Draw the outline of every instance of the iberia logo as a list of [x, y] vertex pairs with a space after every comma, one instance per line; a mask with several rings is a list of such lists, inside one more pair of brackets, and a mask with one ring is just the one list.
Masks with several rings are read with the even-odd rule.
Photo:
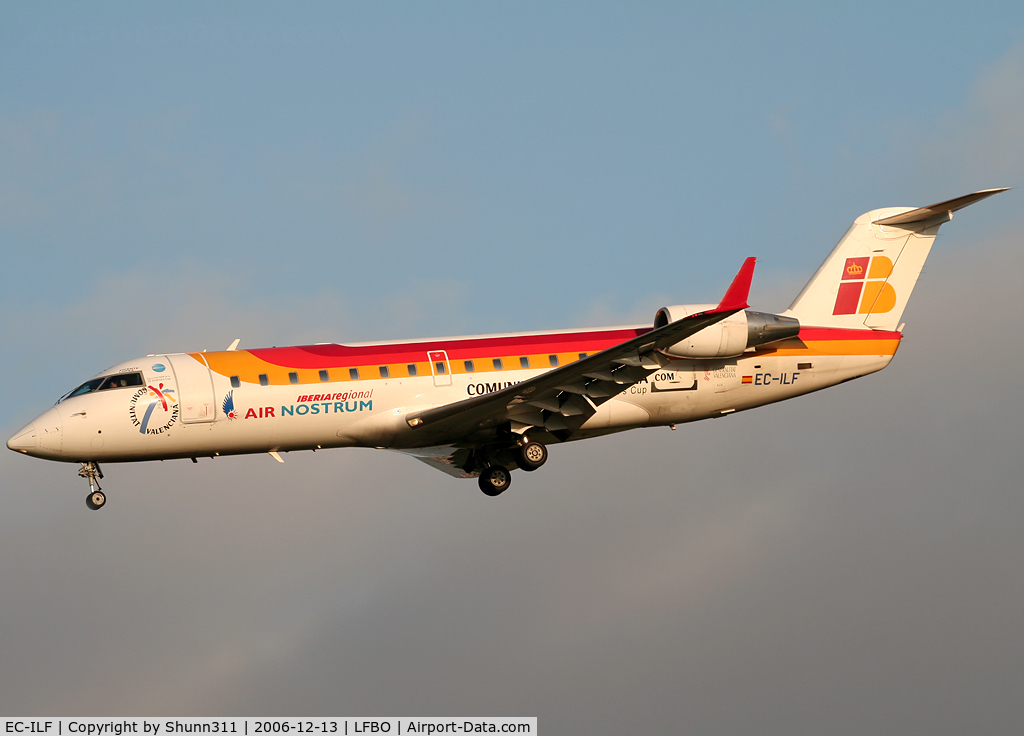
[[[129, 413], [132, 424], [138, 428], [141, 434], [161, 434], [169, 429], [178, 418], [179, 408], [177, 401], [173, 396], [174, 390], [166, 388], [162, 382], [156, 387], [150, 385], [140, 389], [134, 393], [129, 403]], [[162, 411], [157, 413], [159, 407]], [[144, 405], [146, 410], [141, 410]]]
[[873, 313], [877, 314], [891, 311], [896, 303], [896, 293], [892, 286], [886, 281], [892, 273], [893, 264], [889, 258], [884, 256], [847, 258], [832, 315], [866, 314]]

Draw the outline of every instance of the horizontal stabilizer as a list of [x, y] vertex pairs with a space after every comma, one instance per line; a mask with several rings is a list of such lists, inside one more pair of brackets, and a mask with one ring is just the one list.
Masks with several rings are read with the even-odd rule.
[[983, 190], [967, 195], [881, 219], [875, 220], [873, 224], [882, 225], [900, 225], [924, 221], [945, 214], [949, 214], [995, 194], [1008, 190], [1008, 187]]

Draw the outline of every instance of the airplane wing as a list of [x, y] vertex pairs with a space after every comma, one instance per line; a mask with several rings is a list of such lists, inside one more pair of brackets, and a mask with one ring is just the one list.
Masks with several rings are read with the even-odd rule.
[[542, 428], [563, 441], [580, 428], [599, 406], [670, 362], [660, 351], [745, 308], [756, 258], [746, 259], [720, 303], [713, 309], [686, 317], [564, 366], [554, 369], [502, 390], [410, 414], [406, 420], [417, 439], [417, 444], [441, 445], [462, 443], [508, 422], [513, 432], [521, 434], [532, 428]]

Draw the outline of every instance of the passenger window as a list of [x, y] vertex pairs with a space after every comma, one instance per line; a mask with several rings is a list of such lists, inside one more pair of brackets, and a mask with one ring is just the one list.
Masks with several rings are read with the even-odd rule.
[[502, 359], [498, 358], [493, 358], [493, 366], [495, 370], [502, 370], [503, 368]]
[[240, 388], [240, 380], [238, 376], [230, 376], [230, 381], [232, 388]]
[[329, 372], [326, 370], [319, 370], [319, 378], [321, 382], [329, 382]]
[[529, 357], [520, 357], [520, 366], [525, 369], [530, 367]]
[[299, 378], [296, 372], [289, 372], [289, 380], [291, 384], [299, 384]]
[[389, 378], [389, 370], [388, 366], [379, 366], [379, 370], [381, 378]]
[[414, 363], [407, 365], [408, 374], [411, 376], [416, 376], [418, 372], [417, 367]]
[[259, 374], [259, 382], [261, 386], [268, 386], [269, 382], [268, 375], [266, 374]]
[[446, 366], [444, 362], [435, 362], [436, 373], [439, 375], [446, 373]]
[[475, 371], [474, 363], [470, 359], [464, 362], [465, 371], [471, 373]]
[[132, 373], [128, 374], [121, 374], [107, 377], [99, 388], [99, 390], [104, 390], [114, 388], [119, 388], [135, 386], [140, 386], [144, 384], [141, 373]]
[[349, 370], [350, 380], [359, 380], [359, 372], [357, 368], [350, 368]]
[[583, 352], [584, 353], [579, 353], [579, 359], [581, 360], [587, 357], [587, 353]]
[[549, 362], [552, 367], [557, 367], [559, 364], [559, 360], [557, 355], [549, 355]]

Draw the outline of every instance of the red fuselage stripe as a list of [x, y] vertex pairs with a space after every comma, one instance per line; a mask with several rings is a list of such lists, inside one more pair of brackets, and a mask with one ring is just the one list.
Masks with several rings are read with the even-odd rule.
[[404, 343], [365, 346], [319, 345], [248, 350], [251, 355], [274, 365], [299, 369], [327, 368], [352, 365], [401, 363], [423, 361], [429, 352], [445, 351], [451, 360], [477, 359], [515, 355], [578, 352], [596, 352], [618, 344], [650, 330], [650, 328], [485, 338], [472, 338], [433, 342]]
[[[247, 352], [269, 364], [296, 369], [323, 369], [343, 366], [411, 363], [424, 360], [428, 353], [444, 350], [450, 360], [484, 359], [507, 356], [587, 352], [598, 352], [650, 331], [650, 328], [627, 328], [613, 330], [446, 340], [437, 342], [396, 343], [382, 345], [350, 346], [335, 344], [253, 349]], [[901, 338], [901, 332], [820, 327], [802, 327], [798, 337], [805, 341], [856, 340], [891, 340]]]

